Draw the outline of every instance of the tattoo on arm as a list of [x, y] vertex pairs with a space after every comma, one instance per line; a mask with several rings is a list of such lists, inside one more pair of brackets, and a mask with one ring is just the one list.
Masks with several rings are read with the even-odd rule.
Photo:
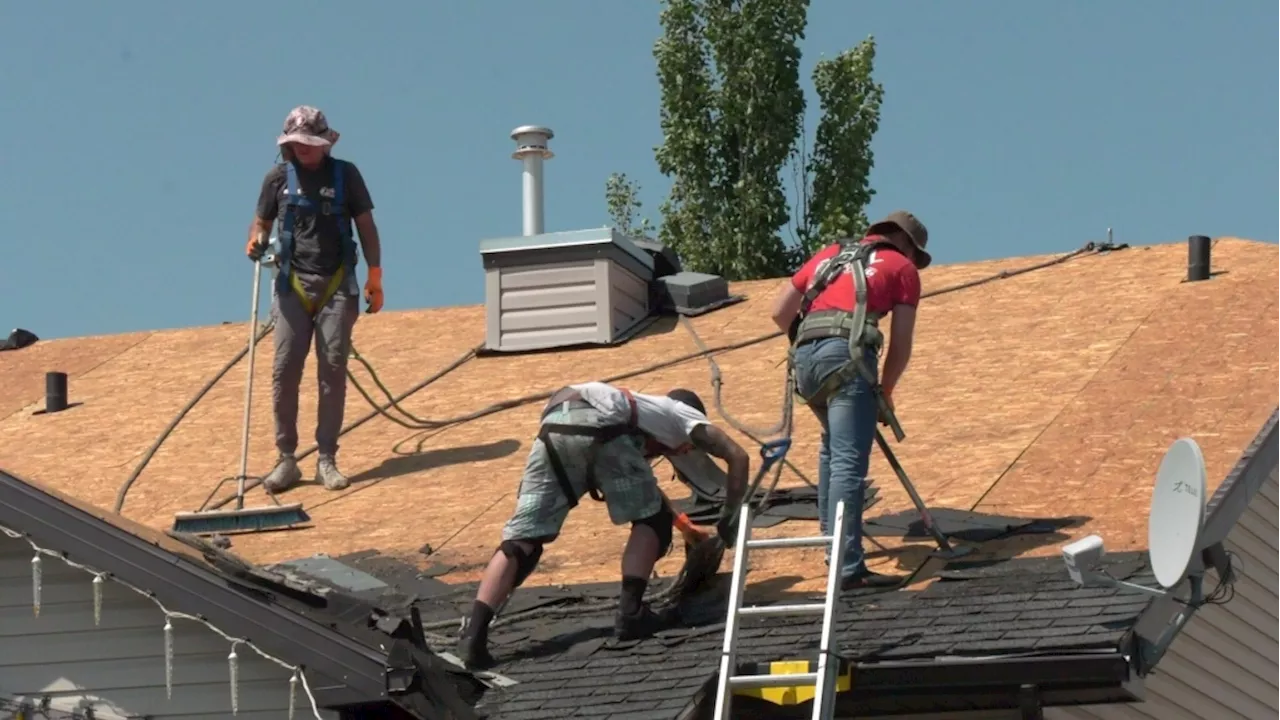
[[691, 434], [691, 439], [695, 447], [711, 455], [725, 460], [728, 466], [727, 476], [726, 499], [728, 504], [736, 503], [745, 494], [749, 469], [749, 459], [745, 450], [721, 429], [709, 424], [703, 424], [695, 428]]
[[694, 446], [703, 451], [722, 459], [729, 460], [735, 451], [742, 451], [737, 443], [720, 429], [710, 424], [702, 424], [693, 429], [690, 436]]

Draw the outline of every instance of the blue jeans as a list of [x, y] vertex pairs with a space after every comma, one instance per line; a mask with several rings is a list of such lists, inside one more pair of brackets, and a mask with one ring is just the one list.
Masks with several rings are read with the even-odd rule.
[[[845, 556], [840, 575], [846, 579], [866, 572], [862, 538], [862, 518], [865, 490], [865, 480], [878, 417], [878, 407], [872, 388], [863, 377], [857, 376], [829, 395], [824, 405], [811, 407], [822, 427], [819, 455], [818, 506], [821, 533], [830, 534], [836, 503], [842, 499], [845, 505]], [[804, 396], [813, 394], [830, 374], [850, 361], [848, 340], [842, 338], [827, 338], [804, 344], [795, 350], [795, 378], [797, 390]], [[874, 348], [868, 348], [863, 357], [867, 366], [878, 378], [878, 357]]]

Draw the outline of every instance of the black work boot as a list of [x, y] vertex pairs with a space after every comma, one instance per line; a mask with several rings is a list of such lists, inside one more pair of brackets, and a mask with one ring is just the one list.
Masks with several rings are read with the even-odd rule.
[[656, 633], [675, 625], [677, 618], [677, 612], [675, 608], [668, 608], [658, 612], [653, 611], [648, 603], [641, 605], [639, 610], [633, 614], [626, 614], [620, 611], [616, 614], [615, 623], [615, 638], [622, 641], [638, 640], [649, 637]]
[[490, 653], [487, 647], [487, 632], [473, 627], [469, 618], [465, 623], [457, 642], [456, 653], [467, 669], [476, 670], [486, 670], [494, 667], [497, 663]]
[[897, 587], [902, 583], [903, 578], [899, 576], [887, 575], [868, 570], [864, 570], [856, 575], [841, 578], [841, 591], [867, 589], [889, 589]]

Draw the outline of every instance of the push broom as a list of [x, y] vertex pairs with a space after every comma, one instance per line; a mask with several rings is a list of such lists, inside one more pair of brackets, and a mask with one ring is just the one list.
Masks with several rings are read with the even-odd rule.
[[245, 485], [247, 472], [256, 342], [257, 338], [261, 271], [264, 260], [254, 262], [254, 267], [246, 384], [243, 416], [241, 457], [238, 477], [220, 480], [219, 487], [229, 479], [237, 480], [237, 491], [235, 509], [207, 510], [207, 500], [199, 511], [176, 513], [173, 532], [201, 535], [249, 533], [290, 527], [311, 520], [300, 503], [280, 504], [273, 494], [267, 492], [274, 504], [255, 508], [245, 508]]

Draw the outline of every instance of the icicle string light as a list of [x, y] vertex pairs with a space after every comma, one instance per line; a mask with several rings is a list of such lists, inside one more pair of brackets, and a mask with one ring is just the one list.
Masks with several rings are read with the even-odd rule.
[[102, 574], [95, 574], [94, 578], [92, 582], [93, 588], [94, 618], [95, 627], [100, 625], [104, 578]]
[[238, 643], [233, 643], [231, 650], [228, 656], [229, 676], [230, 682], [232, 715], [237, 715], [239, 702], [238, 689], [238, 685], [239, 679], [238, 674], [239, 670], [238, 661], [238, 656], [236, 652], [236, 647]]
[[314, 720], [324, 720], [302, 667], [288, 663], [267, 653], [249, 641], [232, 636], [200, 617], [167, 609], [163, 604], [150, 593], [116, 577], [70, 560], [59, 552], [40, 547], [24, 534], [0, 525], [0, 532], [11, 539], [25, 541], [35, 553], [31, 561], [32, 571], [33, 611], [38, 618], [40, 608], [42, 577], [42, 556], [55, 557], [68, 566], [93, 575], [95, 618], [97, 624], [101, 606], [101, 587], [105, 578], [110, 578], [112, 582], [126, 588], [151, 601], [165, 616], [164, 634], [165, 638], [166, 688], [168, 695], [172, 696], [173, 634], [172, 619], [182, 619], [201, 624], [210, 631], [220, 636], [233, 646], [228, 659], [232, 682], [232, 708], [234, 714], [238, 705], [238, 659], [235, 648], [241, 645], [249, 648], [262, 658], [291, 672], [289, 717], [294, 718], [294, 690], [299, 685], [309, 702]]
[[32, 580], [33, 612], [34, 616], [38, 618], [41, 604], [42, 578], [42, 565], [41, 552], [36, 548], [36, 552], [31, 561], [32, 569]]
[[172, 699], [172, 677], [174, 650], [173, 637], [173, 628], [170, 616], [166, 615], [166, 621], [163, 629], [164, 643], [165, 677], [167, 698]]

